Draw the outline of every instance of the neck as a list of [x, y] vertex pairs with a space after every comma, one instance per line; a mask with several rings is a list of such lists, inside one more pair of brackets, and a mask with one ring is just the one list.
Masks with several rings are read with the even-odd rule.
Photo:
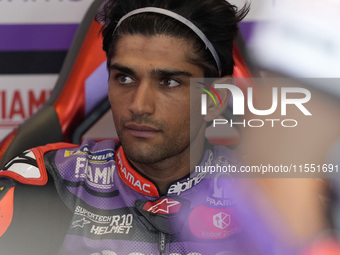
[[202, 156], [204, 148], [204, 138], [199, 141], [195, 141], [189, 146], [179, 153], [173, 156], [152, 164], [145, 164], [131, 161], [135, 168], [141, 173], [153, 182], [157, 187], [161, 195], [166, 194], [169, 186], [175, 181], [184, 177], [190, 173], [194, 166], [198, 164]]

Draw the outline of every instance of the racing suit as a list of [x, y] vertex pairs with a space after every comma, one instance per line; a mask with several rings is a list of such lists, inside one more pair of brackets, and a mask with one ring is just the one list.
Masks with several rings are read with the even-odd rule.
[[[175, 255], [207, 255], [240, 254], [240, 246], [241, 227], [235, 215], [234, 201], [231, 197], [231, 179], [212, 177], [206, 170], [206, 166], [234, 164], [237, 160], [235, 154], [227, 148], [220, 146], [207, 146], [199, 166], [187, 176], [172, 183], [169, 187], [166, 195], [160, 195], [155, 184], [143, 176], [130, 165], [121, 146], [113, 141], [95, 142], [91, 140], [86, 140], [79, 146], [61, 143], [38, 147], [25, 152], [8, 163], [0, 174], [0, 226], [0, 254], [37, 254], [144, 255], [168, 254]], [[16, 189], [14, 206], [13, 201], [14, 189]]]

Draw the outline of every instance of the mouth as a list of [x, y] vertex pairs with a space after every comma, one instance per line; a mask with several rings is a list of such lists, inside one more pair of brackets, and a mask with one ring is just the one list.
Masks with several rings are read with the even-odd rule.
[[153, 136], [160, 132], [160, 130], [153, 127], [147, 125], [135, 124], [126, 124], [125, 127], [129, 133], [133, 136], [141, 138], [148, 138]]

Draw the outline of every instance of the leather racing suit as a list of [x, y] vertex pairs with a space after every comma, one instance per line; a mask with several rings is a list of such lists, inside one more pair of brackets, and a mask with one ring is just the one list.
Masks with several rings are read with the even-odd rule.
[[109, 140], [96, 143], [91, 140], [86, 140], [79, 146], [62, 143], [38, 147], [25, 152], [8, 163], [0, 174], [0, 237], [1, 254], [31, 254], [150, 255], [164, 254], [179, 255], [225, 255], [240, 254], [240, 246], [241, 227], [236, 217], [234, 202], [230, 195], [232, 179], [218, 178], [205, 171], [207, 166], [236, 164], [237, 158], [233, 151], [221, 146], [207, 146], [199, 166], [195, 167], [191, 174], [174, 182], [168, 189], [166, 195], [160, 195], [155, 184], [143, 176], [130, 165], [121, 146], [115, 142]]

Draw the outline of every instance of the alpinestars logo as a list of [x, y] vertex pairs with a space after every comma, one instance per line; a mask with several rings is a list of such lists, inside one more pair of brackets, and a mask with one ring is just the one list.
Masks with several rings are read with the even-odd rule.
[[[195, 176], [191, 178], [187, 178], [186, 181], [181, 181], [183, 182], [178, 181], [174, 184], [171, 185], [168, 190], [168, 194], [174, 194], [179, 195], [184, 192], [190, 189], [198, 184], [203, 180], [207, 173], [205, 172], [200, 172]], [[208, 157], [206, 161], [204, 163], [205, 166], [207, 166], [211, 165], [213, 158], [213, 153], [210, 149], [206, 152], [208, 153]]]
[[35, 157], [32, 151], [28, 150], [22, 153], [18, 156], [5, 165], [4, 170], [9, 170], [13, 164], [21, 163], [22, 164], [27, 164], [36, 167], [38, 167], [37, 163], [35, 159]]
[[6, 171], [19, 175], [27, 179], [37, 179], [41, 178], [41, 174], [39, 169], [37, 163], [35, 156], [33, 152], [29, 150], [27, 150], [6, 164], [3, 170]]
[[175, 200], [169, 198], [165, 198], [165, 199], [158, 200], [153, 202], [150, 201], [146, 203], [145, 204], [143, 208], [146, 211], [156, 214], [167, 214], [176, 213], [180, 210], [181, 206], [181, 203]]
[[72, 228], [79, 227], [83, 228], [84, 226], [91, 223], [91, 222], [85, 219], [85, 217], [83, 218], [80, 220], [79, 220], [72, 222]]

